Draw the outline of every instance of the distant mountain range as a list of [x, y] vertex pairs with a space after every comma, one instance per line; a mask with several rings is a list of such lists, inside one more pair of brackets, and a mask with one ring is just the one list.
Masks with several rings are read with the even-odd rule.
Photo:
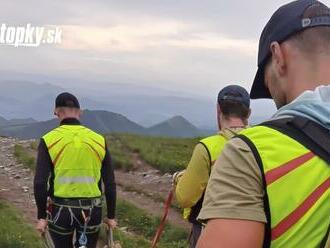
[[[99, 87], [85, 89], [81, 87], [77, 88], [68, 89], [47, 83], [42, 84], [28, 81], [8, 80], [0, 80], [0, 115], [7, 119], [24, 118], [32, 118], [40, 121], [52, 118], [52, 110], [54, 106], [54, 100], [57, 94], [64, 91], [69, 91], [77, 95], [80, 101], [81, 105], [84, 109], [97, 110], [101, 109], [107, 111], [121, 114], [138, 124], [145, 127], [151, 127], [161, 122], [166, 121], [174, 116], [182, 116], [199, 129], [216, 129], [216, 118], [215, 114], [216, 98], [217, 92], [214, 93], [214, 99], [186, 94], [181, 92], [172, 91], [151, 87], [129, 84], [104, 83]], [[252, 101], [252, 115], [251, 122], [256, 123], [266, 119], [275, 111], [274, 103], [267, 101]]]
[[[168, 120], [149, 128], [146, 128], [130, 120], [121, 114], [105, 111], [97, 111], [85, 110], [81, 120], [82, 124], [100, 133], [105, 134], [116, 132], [123, 133], [131, 133], [144, 135], [148, 135], [172, 137], [193, 137], [207, 135], [212, 132], [200, 130], [184, 118], [181, 116], [176, 116]], [[15, 120], [8, 121], [1, 117], [0, 118], [0, 135], [15, 137], [23, 139], [39, 138], [52, 129], [59, 125], [59, 121], [57, 119], [53, 119], [41, 122], [37, 122], [32, 119], [20, 120], [21, 121]]]
[[8, 120], [0, 116], [0, 128], [3, 127], [9, 127], [25, 125], [30, 124], [37, 122], [37, 121], [32, 118], [22, 119], [12, 119]]

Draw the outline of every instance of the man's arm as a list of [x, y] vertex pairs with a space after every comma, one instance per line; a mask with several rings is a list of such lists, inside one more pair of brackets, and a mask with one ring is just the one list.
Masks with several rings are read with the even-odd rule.
[[101, 174], [102, 176], [102, 180], [104, 184], [104, 188], [107, 207], [107, 216], [110, 220], [115, 218], [116, 196], [116, 185], [115, 181], [114, 170], [111, 160], [110, 152], [109, 151], [107, 147], [105, 157], [102, 164]]
[[208, 153], [206, 149], [202, 144], [198, 144], [195, 148], [192, 155], [191, 159], [184, 173], [178, 180], [176, 187], [176, 196], [177, 200], [181, 207], [186, 208], [192, 207], [199, 201], [203, 194], [207, 185], [209, 179], [210, 167], [210, 161]]
[[263, 190], [261, 173], [250, 148], [240, 138], [235, 138], [228, 142], [213, 168], [207, 189], [202, 209], [198, 218], [199, 219], [207, 222], [206, 228], [203, 232], [198, 244], [198, 248], [210, 248], [215, 247], [220, 248], [224, 247], [257, 248], [261, 248], [263, 244], [264, 230], [264, 224], [266, 220], [263, 204], [263, 200], [264, 190]]
[[48, 182], [49, 178], [52, 168], [52, 162], [46, 145], [44, 140], [42, 139], [41, 138], [38, 148], [37, 164], [36, 167], [34, 181], [34, 193], [37, 207], [38, 211], [38, 219], [46, 219], [47, 215], [46, 211], [47, 207], [48, 187]]
[[264, 234], [264, 223], [252, 221], [229, 219], [213, 219], [208, 222], [206, 227], [203, 231], [198, 243], [197, 247], [201, 248], [261, 248], [263, 244]]

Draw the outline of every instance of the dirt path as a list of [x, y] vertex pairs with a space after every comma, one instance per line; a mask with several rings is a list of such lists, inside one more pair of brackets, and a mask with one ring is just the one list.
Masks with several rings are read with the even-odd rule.
[[18, 142], [17, 140], [9, 138], [0, 138], [0, 199], [3, 199], [13, 204], [22, 211], [23, 215], [27, 222], [32, 224], [36, 223], [36, 209], [34, 201], [33, 190], [33, 185], [32, 180], [33, 176], [31, 171], [25, 168], [22, 164], [18, 164], [13, 154], [14, 150], [15, 143], [25, 144], [23, 143], [27, 141], [22, 142]]
[[[155, 215], [162, 216], [164, 209], [164, 201], [167, 197], [172, 187], [171, 182], [173, 177], [169, 174], [163, 174], [141, 159], [138, 153], [131, 152], [131, 157], [133, 164], [134, 171], [126, 172], [117, 170], [115, 173], [116, 175], [116, 181], [119, 186], [118, 195], [122, 198], [127, 200]], [[176, 208], [171, 208], [169, 213], [168, 220], [171, 223], [182, 227], [188, 229], [190, 225], [182, 219], [181, 213]]]

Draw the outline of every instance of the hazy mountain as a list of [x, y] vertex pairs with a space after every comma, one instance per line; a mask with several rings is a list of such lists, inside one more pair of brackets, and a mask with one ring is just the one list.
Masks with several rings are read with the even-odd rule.
[[82, 108], [87, 109], [96, 110], [100, 109], [125, 115], [130, 119], [143, 126], [149, 127], [177, 115], [185, 116], [188, 120], [198, 126], [204, 126], [212, 128], [215, 126], [214, 109], [214, 103], [207, 99], [200, 99], [197, 97], [190, 96], [152, 87], [145, 87], [134, 85], [122, 84], [124, 85], [108, 83], [101, 89], [90, 90], [82, 89], [66, 89], [52, 85], [47, 83], [41, 84], [25, 81], [0, 81], [0, 115], [8, 119], [17, 118], [26, 118], [31, 117], [38, 120], [47, 120], [51, 118], [54, 105], [54, 100], [57, 94], [64, 91], [69, 91], [75, 93], [80, 100]]
[[3, 126], [5, 126], [6, 125], [8, 121], [4, 118], [0, 116], [0, 127]]
[[[177, 115], [184, 116], [187, 120], [200, 129], [216, 129], [216, 96], [213, 100], [207, 98], [195, 96], [178, 92], [160, 89], [155, 87], [149, 87], [130, 84], [125, 84], [103, 83], [102, 88], [88, 89], [81, 88], [71, 89], [66, 89], [47, 83], [42, 84], [26, 81], [10, 81], [0, 81], [0, 115], [7, 119], [20, 118], [33, 118], [37, 120], [47, 120], [51, 118], [54, 105], [54, 100], [57, 94], [64, 91], [69, 91], [75, 93], [80, 100], [82, 108], [86, 109], [95, 110], [101, 109], [109, 112], [120, 113], [136, 123], [145, 127], [150, 127]], [[252, 101], [252, 112], [251, 123], [255, 123], [268, 119], [275, 111], [274, 104], [268, 100], [259, 100], [257, 101]]]
[[145, 133], [145, 128], [139, 125], [120, 114], [104, 111], [95, 111], [85, 110], [82, 118], [81, 122], [85, 125], [96, 131], [104, 134], [114, 132]]
[[[81, 122], [88, 127], [100, 133], [104, 134], [112, 132], [121, 132], [140, 133], [144, 133], [145, 129], [137, 124], [131, 121], [125, 117], [119, 114], [114, 113], [105, 111], [93, 111], [85, 110]], [[16, 125], [3, 127], [0, 131], [2, 135], [17, 137], [22, 139], [39, 138], [52, 129], [53, 129], [59, 125], [59, 121], [56, 119], [46, 121], [33, 123], [21, 126]]]
[[22, 119], [14, 119], [8, 120], [0, 116], [0, 127], [13, 126], [20, 126], [28, 124], [31, 124], [37, 122], [37, 121], [32, 118]]
[[0, 115], [8, 119], [21, 118], [32, 118], [40, 120], [43, 120], [51, 118], [54, 101], [57, 94], [64, 91], [63, 88], [46, 83], [44, 84], [39, 84], [31, 82], [19, 81], [6, 81], [0, 81]]
[[[120, 114], [104, 111], [97, 111], [85, 110], [81, 120], [82, 124], [102, 134], [106, 134], [114, 132], [139, 134], [159, 136], [180, 137], [191, 137], [200, 136], [206, 133], [197, 128], [184, 118], [179, 115], [168, 120], [149, 128], [145, 128], [132, 121]], [[0, 127], [0, 134], [2, 135], [16, 137], [24, 139], [39, 138], [52, 129], [59, 125], [59, 121], [56, 118], [51, 120], [22, 125], [16, 125]]]
[[181, 137], [191, 137], [200, 136], [202, 133], [198, 128], [193, 125], [183, 117], [181, 116], [176, 116], [172, 118], [159, 124], [149, 128], [148, 130], [148, 134], [151, 135], [160, 136]]

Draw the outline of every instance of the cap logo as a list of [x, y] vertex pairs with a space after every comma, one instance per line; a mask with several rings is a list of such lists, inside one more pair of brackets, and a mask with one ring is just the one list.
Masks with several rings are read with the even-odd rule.
[[310, 18], [306, 18], [302, 19], [302, 26], [303, 28], [307, 27], [311, 25], [312, 21]]

